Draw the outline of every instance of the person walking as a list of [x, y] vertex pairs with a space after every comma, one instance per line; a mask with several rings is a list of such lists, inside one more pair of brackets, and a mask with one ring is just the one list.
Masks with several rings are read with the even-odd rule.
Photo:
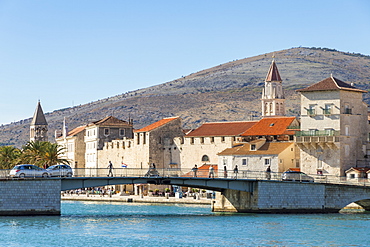
[[192, 169], [193, 173], [193, 177], [197, 177], [197, 173], [198, 169], [196, 163]]
[[227, 178], [228, 174], [227, 173], [227, 169], [225, 165], [224, 168], [224, 178]]
[[214, 178], [214, 170], [213, 165], [210, 165], [209, 172], [209, 178]]
[[233, 171], [234, 171], [234, 178], [237, 179], [238, 171], [238, 165], [236, 165]]
[[266, 170], [266, 179], [269, 180], [271, 179], [271, 169], [269, 165]]
[[108, 176], [107, 174], [108, 177], [111, 176], [113, 177], [113, 165], [111, 161], [109, 161], [108, 170], [109, 168]]

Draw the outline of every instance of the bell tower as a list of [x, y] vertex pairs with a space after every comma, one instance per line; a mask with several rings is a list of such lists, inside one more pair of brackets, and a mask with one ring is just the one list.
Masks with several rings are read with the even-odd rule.
[[265, 84], [262, 93], [262, 117], [271, 116], [285, 116], [285, 99], [284, 92], [282, 86], [282, 80], [278, 71], [275, 61], [274, 56], [265, 80]]
[[30, 141], [46, 141], [48, 140], [47, 136], [48, 126], [41, 105], [39, 100], [30, 126]]

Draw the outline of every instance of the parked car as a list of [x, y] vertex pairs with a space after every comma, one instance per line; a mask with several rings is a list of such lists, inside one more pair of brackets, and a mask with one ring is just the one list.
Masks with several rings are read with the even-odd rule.
[[28, 164], [19, 164], [21, 165], [17, 165], [10, 171], [9, 176], [12, 177], [24, 178], [25, 177], [50, 177], [50, 175], [48, 171], [42, 168], [38, 167], [34, 165]]
[[73, 171], [71, 167], [67, 165], [57, 164], [59, 165], [54, 165], [47, 168], [47, 170], [53, 178], [54, 177], [72, 177], [73, 175]]
[[302, 172], [296, 171], [287, 171], [282, 174], [282, 180], [285, 181], [296, 181], [309, 182], [313, 182], [314, 180], [314, 178]]

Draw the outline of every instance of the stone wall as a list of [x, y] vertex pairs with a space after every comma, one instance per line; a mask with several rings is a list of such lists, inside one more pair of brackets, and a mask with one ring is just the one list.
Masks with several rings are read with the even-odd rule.
[[61, 209], [60, 201], [61, 181], [57, 180], [31, 179], [33, 180], [4, 180], [0, 181], [0, 215], [7, 215], [11, 216], [24, 215], [60, 215]]

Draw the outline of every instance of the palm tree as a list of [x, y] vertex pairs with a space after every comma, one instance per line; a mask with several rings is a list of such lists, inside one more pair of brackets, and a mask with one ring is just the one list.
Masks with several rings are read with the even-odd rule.
[[69, 165], [69, 161], [66, 159], [60, 158], [60, 156], [64, 154], [65, 150], [65, 148], [55, 143], [51, 143], [49, 142], [45, 147], [45, 148], [42, 159], [47, 167], [58, 164], [64, 164]]
[[26, 144], [23, 148], [22, 158], [23, 162], [33, 164], [37, 166], [46, 168], [53, 165], [60, 163], [65, 164], [69, 164], [69, 161], [65, 159], [59, 158], [64, 152], [65, 148], [55, 143], [36, 141], [35, 142], [31, 141]]
[[14, 165], [18, 164], [21, 152], [19, 149], [12, 146], [3, 146], [1, 147], [0, 148], [0, 169], [11, 169]]

